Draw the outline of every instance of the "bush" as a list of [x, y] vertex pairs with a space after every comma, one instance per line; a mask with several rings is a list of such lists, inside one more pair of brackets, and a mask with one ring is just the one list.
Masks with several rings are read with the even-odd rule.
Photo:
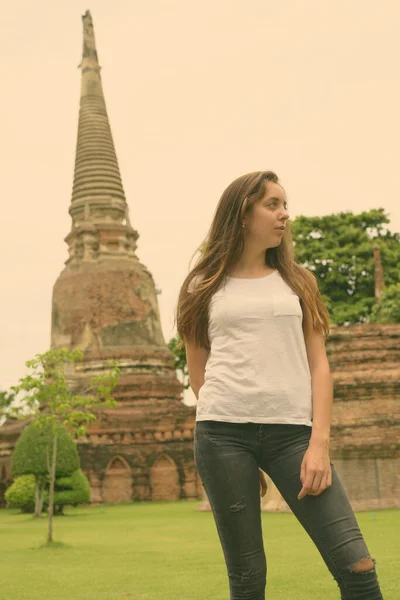
[[396, 283], [383, 290], [383, 294], [377, 303], [373, 307], [370, 318], [370, 322], [375, 323], [400, 323], [400, 283]]
[[[16, 443], [12, 456], [12, 472], [14, 476], [21, 476], [30, 474], [48, 476], [48, 466], [47, 455], [51, 463], [53, 448], [53, 433], [52, 426], [48, 424], [42, 427], [38, 426], [38, 423], [34, 421], [25, 428]], [[76, 444], [66, 428], [57, 425], [57, 432], [56, 477], [69, 476], [80, 467], [80, 463], [79, 456]]]
[[[55, 514], [63, 514], [63, 510], [64, 506], [69, 505], [76, 506], [80, 504], [86, 504], [90, 502], [90, 485], [87, 478], [81, 469], [77, 469], [70, 477], [57, 478], [55, 482], [55, 493], [54, 500]], [[5, 497], [8, 507], [13, 508], [20, 508], [23, 513], [33, 513], [35, 504], [35, 475], [24, 475], [16, 478], [12, 484], [5, 493]], [[49, 491], [47, 488], [44, 493], [44, 498], [43, 511], [47, 511], [49, 500]]]
[[23, 513], [33, 513], [35, 504], [35, 475], [25, 475], [15, 479], [9, 488], [5, 491], [5, 499], [8, 507], [15, 508], [20, 508]]
[[69, 505], [76, 506], [80, 504], [86, 504], [90, 502], [90, 493], [91, 493], [89, 481], [81, 469], [77, 469], [70, 477], [65, 477], [56, 479], [55, 486], [55, 498], [54, 502], [58, 513], [62, 514], [64, 505]]

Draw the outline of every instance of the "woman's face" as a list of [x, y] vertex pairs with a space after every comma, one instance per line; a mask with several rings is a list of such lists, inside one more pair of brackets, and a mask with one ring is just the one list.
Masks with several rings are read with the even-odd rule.
[[244, 218], [246, 226], [243, 230], [245, 238], [265, 249], [273, 247], [279, 246], [284, 235], [284, 230], [278, 228], [285, 227], [289, 216], [287, 209], [286, 195], [284, 189], [278, 184], [268, 181], [266, 195], [252, 206], [249, 212]]

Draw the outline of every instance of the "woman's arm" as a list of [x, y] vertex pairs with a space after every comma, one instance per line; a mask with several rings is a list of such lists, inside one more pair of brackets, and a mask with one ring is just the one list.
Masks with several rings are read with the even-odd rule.
[[308, 494], [317, 496], [332, 484], [332, 474], [329, 455], [330, 431], [332, 414], [333, 394], [333, 384], [325, 348], [325, 341], [322, 334], [313, 331], [305, 337], [307, 353], [310, 368], [312, 383], [313, 422], [311, 435], [308, 448], [303, 458], [300, 473], [300, 480], [303, 486], [298, 495], [299, 500]]
[[305, 335], [306, 350], [310, 369], [312, 386], [313, 420], [312, 433], [310, 442], [316, 442], [329, 444], [332, 415], [333, 393], [333, 383], [325, 347], [325, 340], [322, 333], [313, 330]]
[[201, 347], [197, 347], [192, 343], [185, 343], [187, 366], [188, 366], [189, 380], [190, 385], [195, 395], [196, 399], [198, 399], [199, 390], [204, 383], [205, 371], [206, 364], [209, 356], [209, 351]]

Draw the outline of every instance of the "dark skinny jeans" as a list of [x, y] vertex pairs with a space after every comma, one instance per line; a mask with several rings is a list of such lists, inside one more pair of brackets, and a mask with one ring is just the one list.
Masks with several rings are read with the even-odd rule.
[[[230, 600], [265, 600], [267, 566], [262, 534], [259, 477], [258, 467], [268, 474], [296, 517], [315, 544], [340, 590], [342, 600], [383, 600], [375, 568], [376, 560], [372, 559], [375, 567], [363, 572], [352, 569], [362, 558], [372, 558], [369, 552], [348, 499], [332, 463], [332, 485], [316, 496], [308, 495], [298, 501], [297, 496], [302, 486], [300, 479], [301, 462], [308, 447], [312, 429], [307, 425], [239, 423], [208, 421], [196, 421], [194, 444], [194, 456], [196, 467], [211, 505], [215, 522], [225, 559], [229, 581]], [[312, 597], [312, 581], [309, 592]]]

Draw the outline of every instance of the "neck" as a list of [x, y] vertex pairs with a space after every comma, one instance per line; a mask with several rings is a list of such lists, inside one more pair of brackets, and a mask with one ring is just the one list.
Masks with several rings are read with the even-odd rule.
[[271, 270], [271, 268], [266, 261], [266, 249], [252, 248], [245, 248], [243, 253], [235, 267], [235, 272], [245, 273], [252, 274], [262, 273]]

